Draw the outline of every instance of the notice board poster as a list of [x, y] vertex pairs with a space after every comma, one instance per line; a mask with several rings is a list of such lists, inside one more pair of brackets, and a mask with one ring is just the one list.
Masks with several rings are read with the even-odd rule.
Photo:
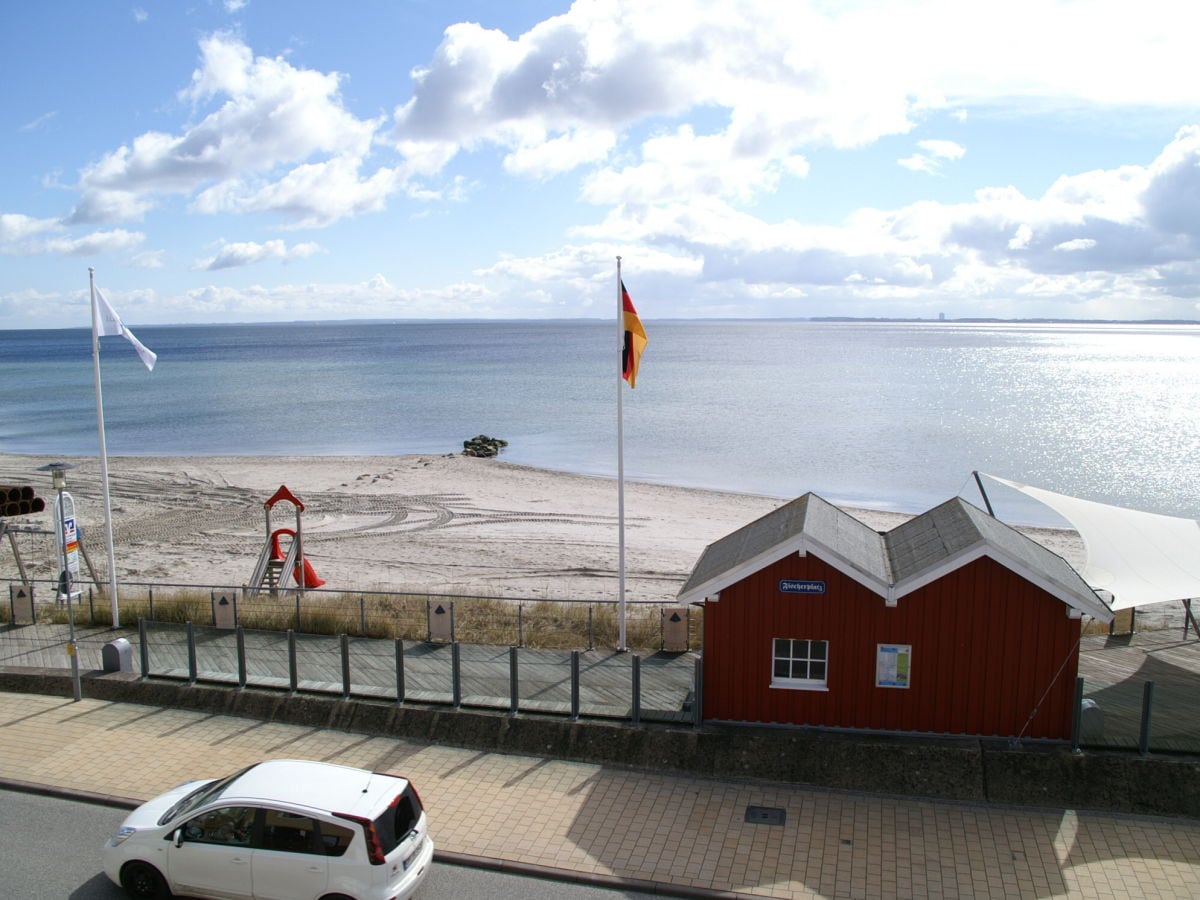
[[911, 645], [893, 644], [877, 644], [876, 686], [887, 688], [906, 688], [910, 687], [911, 661]]

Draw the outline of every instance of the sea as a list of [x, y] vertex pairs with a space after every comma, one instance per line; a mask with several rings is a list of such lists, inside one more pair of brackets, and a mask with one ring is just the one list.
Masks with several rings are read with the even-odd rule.
[[[134, 327], [138, 338], [159, 355], [150, 373], [121, 336], [104, 337], [99, 358], [108, 456], [297, 456], [461, 453], [463, 441], [481, 434], [508, 441], [502, 460], [555, 470], [614, 478], [621, 446], [626, 479], [791, 498], [810, 491], [841, 505], [917, 513], [957, 495], [984, 506], [973, 472], [982, 472], [1089, 499], [1165, 514], [1200, 518], [1200, 325], [1167, 324], [734, 320], [646, 320], [649, 340], [634, 390], [619, 380], [616, 323], [593, 320], [530, 321], [398, 321]], [[0, 330], [0, 452], [49, 457], [98, 454], [96, 395], [90, 330]], [[1050, 510], [984, 479], [997, 514], [1014, 524], [1062, 525]]]

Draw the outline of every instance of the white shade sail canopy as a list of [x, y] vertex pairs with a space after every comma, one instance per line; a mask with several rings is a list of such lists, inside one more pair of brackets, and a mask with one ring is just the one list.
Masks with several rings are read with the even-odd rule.
[[1076, 498], [986, 474], [989, 479], [1012, 488], [1050, 507], [1069, 522], [1079, 534], [1085, 547], [1086, 561], [1080, 575], [1093, 589], [1111, 594], [1111, 606], [1114, 611], [1156, 603], [1200, 597], [1200, 524], [1197, 520], [1150, 513]]

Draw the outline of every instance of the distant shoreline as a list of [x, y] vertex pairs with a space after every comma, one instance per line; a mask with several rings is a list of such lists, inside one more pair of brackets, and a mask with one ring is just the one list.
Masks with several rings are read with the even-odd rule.
[[[1200, 320], [1172, 319], [1090, 319], [1043, 317], [1017, 318], [985, 317], [948, 317], [944, 318], [825, 316], [797, 317], [657, 317], [641, 315], [643, 322], [701, 322], [705, 323], [734, 322], [779, 322], [825, 324], [919, 324], [972, 325], [976, 324], [1017, 325], [1090, 325], [1184, 327], [1200, 326]], [[592, 323], [608, 323], [610, 319], [598, 317], [563, 317], [559, 318], [443, 318], [363, 319], [209, 322], [147, 323], [130, 322], [131, 327], [151, 329], [162, 328], [283, 327], [346, 325], [441, 325]], [[0, 328], [0, 331], [71, 331], [90, 332], [90, 326], [67, 326], [56, 328]]]

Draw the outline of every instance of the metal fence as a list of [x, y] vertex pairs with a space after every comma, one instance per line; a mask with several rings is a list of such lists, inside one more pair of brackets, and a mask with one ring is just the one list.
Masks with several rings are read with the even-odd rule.
[[[503, 600], [440, 595], [291, 593], [249, 597], [230, 589], [189, 587], [185, 592], [159, 585], [133, 590], [127, 584], [121, 605], [123, 623], [144, 619], [144, 631], [112, 632], [107, 602], [87, 591], [73, 608], [97, 669], [101, 644], [123, 634], [137, 649], [136, 667], [146, 675], [461, 706], [619, 718], [634, 721], [694, 722], [700, 711], [698, 659], [686, 651], [700, 648], [701, 611], [685, 607], [681, 623], [669, 621], [680, 609], [630, 604], [629, 644], [642, 652], [616, 653], [615, 605], [538, 600]], [[1200, 755], [1200, 641], [1171, 629], [1124, 636], [1084, 636], [1077, 680], [1073, 748]], [[6, 630], [0, 664], [64, 666], [65, 629], [39, 634], [37, 628]], [[38, 623], [66, 622], [64, 604], [31, 603]], [[683, 633], [677, 650], [667, 642], [668, 625]], [[0, 619], [13, 614], [0, 603]], [[54, 663], [39, 662], [54, 653]]]
[[620, 719], [698, 724], [699, 706], [693, 701], [700, 676], [700, 658], [692, 654], [642, 654], [597, 650], [545, 650], [447, 642], [391, 640], [358, 636], [266, 631], [156, 622], [143, 619], [128, 648], [131, 655], [136, 651], [135, 667], [143, 675], [212, 683], [338, 694], [345, 698], [358, 697], [492, 709]]

